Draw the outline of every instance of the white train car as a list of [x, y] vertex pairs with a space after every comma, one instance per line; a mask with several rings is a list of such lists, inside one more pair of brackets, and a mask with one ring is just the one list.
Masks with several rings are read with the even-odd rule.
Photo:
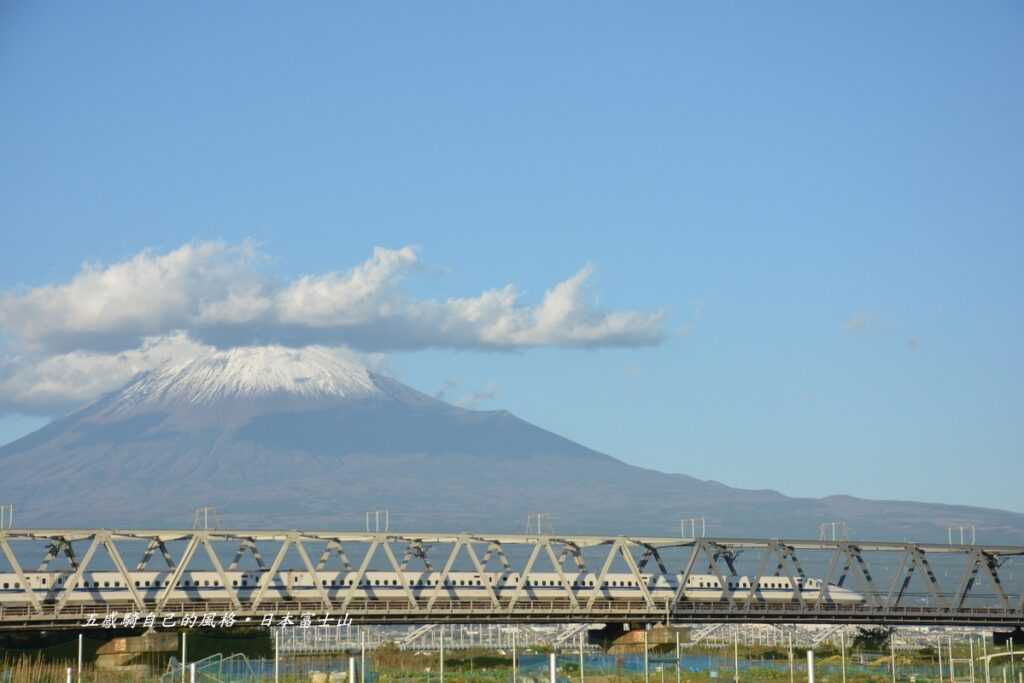
[[[523, 579], [517, 572], [450, 572], [437, 594], [443, 599], [470, 600], [489, 599], [488, 585], [500, 599], [508, 599], [518, 590], [522, 599], [566, 599], [566, 589], [558, 573], [532, 573]], [[320, 571], [317, 576], [322, 586], [317, 588], [309, 571], [278, 571], [270, 580], [263, 599], [319, 600], [321, 588], [334, 600], [346, 598], [357, 578], [356, 571]], [[395, 572], [366, 571], [353, 596], [360, 599], [405, 601], [409, 591], [418, 599], [433, 597], [441, 581], [441, 572], [403, 572], [404, 586]], [[661, 601], [674, 597], [682, 576], [642, 575], [640, 581], [631, 574], [608, 574], [597, 592], [603, 600], [640, 600], [643, 596], [641, 581], [654, 599]], [[698, 602], [725, 601], [730, 593], [736, 600], [746, 600], [751, 589], [751, 580], [745, 576], [727, 577], [725, 587], [714, 574], [689, 575], [683, 592], [686, 600]], [[87, 571], [67, 601], [89, 603], [130, 599], [130, 593], [123, 577], [116, 571]], [[818, 601], [822, 587], [820, 580], [797, 578], [795, 588], [787, 577], [771, 576], [761, 578], [754, 590], [756, 600], [772, 603], [793, 602], [797, 591], [804, 601]], [[228, 595], [216, 571], [185, 571], [171, 592], [170, 600], [227, 600]], [[25, 572], [28, 587], [43, 601], [54, 600], [72, 575], [69, 571], [56, 572]], [[135, 588], [147, 601], [155, 601], [168, 586], [173, 574], [167, 570], [129, 572]], [[267, 570], [225, 571], [231, 586], [243, 600], [255, 595]], [[0, 603], [8, 604], [26, 602], [19, 577], [12, 573], [0, 573]], [[578, 600], [592, 596], [598, 576], [593, 573], [574, 572], [563, 575]], [[832, 602], [839, 604], [858, 604], [864, 602], [863, 595], [832, 584], [828, 589]]]

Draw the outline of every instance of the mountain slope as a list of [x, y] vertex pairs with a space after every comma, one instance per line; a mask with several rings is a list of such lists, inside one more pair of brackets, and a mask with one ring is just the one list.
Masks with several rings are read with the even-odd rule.
[[845, 518], [856, 536], [940, 540], [947, 525], [971, 523], [987, 541], [1024, 542], [1024, 515], [976, 508], [860, 500], [844, 497], [793, 500], [773, 491], [749, 491], [631, 466], [521, 420], [506, 411], [472, 411], [449, 405], [322, 349], [263, 347], [220, 352], [182, 365], [150, 372], [89, 406], [0, 449], [0, 501], [17, 503], [21, 523], [33, 525], [184, 526], [195, 506], [215, 505], [227, 525], [267, 527], [350, 528], [361, 525], [365, 510], [388, 508], [393, 524], [405, 529], [514, 531], [522, 528], [529, 512], [551, 512], [556, 529], [568, 532], [677, 534], [680, 516], [706, 516], [712, 533], [726, 535], [814, 536], [819, 522]]

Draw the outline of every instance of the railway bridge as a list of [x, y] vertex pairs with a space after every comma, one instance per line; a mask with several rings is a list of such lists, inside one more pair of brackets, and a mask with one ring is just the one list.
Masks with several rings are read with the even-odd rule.
[[[184, 625], [279, 625], [285, 623], [429, 624], [444, 623], [791, 623], [978, 626], [1019, 629], [1024, 622], [1024, 546], [838, 540], [518, 534], [211, 529], [0, 529], [0, 630], [79, 628], [90, 625], [177, 627]], [[718, 588], [711, 600], [687, 589], [699, 575]], [[777, 585], [819, 587], [774, 595], [749, 588]], [[492, 577], [465, 588], [453, 576]], [[303, 591], [292, 586], [291, 577], [303, 577]], [[840, 594], [857, 596], [856, 601], [837, 599]], [[528, 579], [543, 574], [551, 582]]]

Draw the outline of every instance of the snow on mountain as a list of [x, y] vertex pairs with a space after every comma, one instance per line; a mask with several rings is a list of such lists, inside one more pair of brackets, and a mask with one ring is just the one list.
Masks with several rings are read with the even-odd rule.
[[277, 346], [241, 347], [225, 351], [217, 351], [184, 363], [162, 367], [142, 375], [123, 389], [114, 399], [119, 405], [136, 407], [147, 404], [184, 404], [203, 405], [236, 398], [252, 398], [280, 393], [311, 398], [325, 397], [362, 398], [382, 393], [370, 371], [365, 367], [328, 349], [313, 347], [294, 349]]
[[[808, 536], [816, 533], [818, 523], [843, 518], [861, 537], [942, 540], [947, 526], [971, 524], [989, 541], [1018, 542], [1024, 532], [1024, 515], [977, 508], [842, 498], [792, 499], [772, 491], [747, 491], [630, 465], [499, 410], [477, 411], [454, 406], [371, 371], [349, 357], [323, 348], [292, 349], [270, 346], [221, 351], [140, 375], [125, 387], [10, 444], [0, 446], [0, 501], [17, 504], [19, 517], [39, 526], [93, 525], [170, 527], [189, 522], [194, 508], [214, 504], [233, 525], [272, 528], [341, 528], [362, 526], [365, 510], [386, 508], [409, 529], [520, 531], [528, 515], [540, 510], [551, 514], [561, 530], [602, 533], [672, 533], [681, 514], [707, 516], [709, 526], [724, 535]], [[682, 454], [678, 469], [688, 467]]]

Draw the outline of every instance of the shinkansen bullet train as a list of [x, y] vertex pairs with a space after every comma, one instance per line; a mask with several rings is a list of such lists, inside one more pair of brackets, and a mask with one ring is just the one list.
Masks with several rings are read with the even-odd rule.
[[[438, 594], [439, 599], [470, 600], [489, 599], [488, 585], [500, 599], [508, 599], [521, 587], [519, 599], [566, 599], [566, 591], [557, 573], [531, 573], [525, 577], [509, 572], [475, 573], [450, 571]], [[403, 572], [404, 587], [396, 573], [367, 571], [355, 589], [355, 599], [407, 601], [406, 587], [418, 599], [430, 599], [442, 578], [441, 572]], [[124, 579], [118, 572], [86, 571], [68, 602], [102, 602], [132, 599]], [[750, 578], [743, 576], [727, 577], [725, 588], [715, 575], [689, 575], [683, 596], [688, 601], [709, 602], [727, 600], [729, 592], [737, 600], [747, 599], [750, 589]], [[806, 601], [817, 601], [822, 589], [821, 580], [797, 578], [795, 588], [787, 577], [771, 576], [761, 578], [755, 590], [755, 599], [770, 602], [790, 602], [796, 600], [795, 591]], [[183, 573], [170, 595], [170, 600], [227, 600], [228, 595], [216, 571], [189, 571]], [[320, 593], [309, 572], [286, 570], [274, 574], [262, 600], [320, 600]], [[608, 574], [599, 589], [599, 598], [613, 600], [640, 600], [643, 596], [639, 581], [631, 574]], [[73, 573], [64, 572], [25, 572], [28, 585], [41, 600], [55, 600]], [[162, 594], [172, 577], [171, 571], [130, 571], [135, 588], [146, 601], [156, 601]], [[318, 571], [318, 579], [332, 601], [345, 599], [357, 578], [357, 572]], [[254, 595], [268, 570], [225, 571], [226, 578], [243, 602]], [[642, 574], [647, 590], [655, 600], [664, 601], [674, 596], [682, 576], [667, 577]], [[24, 602], [23, 586], [15, 573], [0, 573], [0, 603]], [[564, 574], [577, 599], [588, 599], [594, 591], [597, 574], [580, 572]], [[862, 594], [831, 584], [828, 591], [833, 603], [858, 604], [864, 602]]]

